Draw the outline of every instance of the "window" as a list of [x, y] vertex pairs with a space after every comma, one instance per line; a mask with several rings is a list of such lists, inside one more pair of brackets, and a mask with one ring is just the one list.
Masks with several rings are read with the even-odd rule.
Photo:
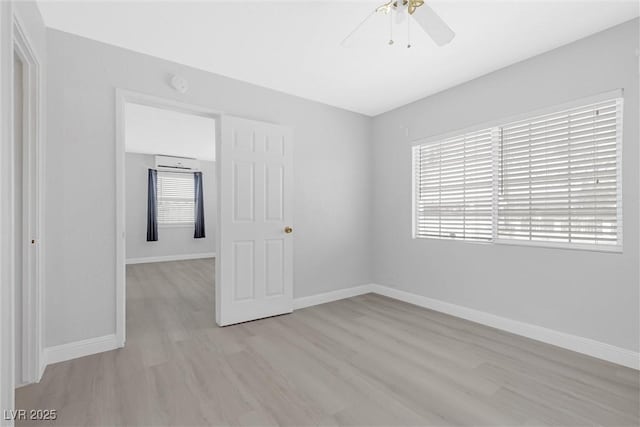
[[439, 141], [421, 144], [413, 148], [414, 176], [414, 237], [452, 239], [610, 250], [620, 250], [622, 243], [621, 154], [622, 115], [622, 98], [616, 98], [553, 112]]
[[492, 240], [493, 172], [492, 161], [492, 129], [488, 129], [414, 147], [415, 195], [415, 237], [425, 237], [487, 241]]
[[616, 245], [621, 239], [621, 197], [619, 181], [620, 155], [618, 138], [621, 121], [621, 101], [612, 100], [517, 122], [502, 127], [502, 137], [500, 143], [500, 181], [497, 234], [499, 239], [507, 239], [599, 245]]
[[195, 194], [193, 174], [187, 173], [163, 172], [158, 172], [157, 180], [158, 208], [158, 224], [194, 224], [195, 218]]

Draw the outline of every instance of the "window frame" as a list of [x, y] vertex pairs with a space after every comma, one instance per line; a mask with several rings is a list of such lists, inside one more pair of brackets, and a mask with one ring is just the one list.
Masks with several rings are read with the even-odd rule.
[[[160, 202], [162, 199], [160, 192], [160, 185], [158, 182], [158, 192], [157, 196], [158, 208], [158, 228], [193, 228], [195, 225], [195, 195], [192, 201], [194, 206], [194, 219], [190, 222], [164, 222], [160, 220]], [[185, 175], [189, 176], [190, 175], [193, 180], [193, 174], [188, 172], [182, 172], [162, 170], [158, 170], [158, 179], [159, 181], [160, 175], [164, 175], [170, 177], [177, 175]], [[186, 196], [184, 199], [187, 200]]]
[[[412, 207], [412, 214], [411, 236], [412, 240], [443, 240], [485, 245], [490, 244], [509, 246], [523, 246], [611, 253], [623, 253], [623, 181], [622, 166], [624, 115], [624, 94], [622, 88], [556, 105], [536, 110], [506, 118], [472, 126], [463, 129], [412, 141], [410, 146]], [[495, 139], [503, 127], [515, 122], [534, 119], [537, 117], [598, 103], [609, 100], [616, 100], [620, 109], [616, 132], [616, 158], [617, 228], [617, 240], [615, 245], [560, 242], [498, 238], [498, 219], [499, 163], [499, 147], [500, 139]], [[421, 237], [417, 235], [416, 230], [418, 219], [417, 205], [418, 201], [415, 154], [419, 147], [427, 144], [436, 143], [459, 136], [490, 129], [492, 136], [493, 171], [493, 192], [492, 239], [487, 241], [442, 237]]]

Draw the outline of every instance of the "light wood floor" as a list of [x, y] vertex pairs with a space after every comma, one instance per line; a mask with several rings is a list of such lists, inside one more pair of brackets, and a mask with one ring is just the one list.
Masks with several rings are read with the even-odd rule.
[[127, 348], [48, 366], [41, 383], [17, 389], [17, 408], [58, 409], [57, 425], [356, 425], [360, 426], [433, 425], [640, 425], [638, 372], [506, 333], [379, 296], [367, 295], [300, 310], [288, 315], [222, 328], [215, 327], [213, 309], [213, 260], [198, 260], [128, 266], [127, 271]]

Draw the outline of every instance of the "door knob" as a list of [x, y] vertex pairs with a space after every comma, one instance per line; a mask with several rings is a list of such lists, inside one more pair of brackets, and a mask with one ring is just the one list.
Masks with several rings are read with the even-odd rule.
[[284, 232], [288, 234], [292, 233], [293, 232], [293, 228], [289, 226], [287, 226], [284, 228]]

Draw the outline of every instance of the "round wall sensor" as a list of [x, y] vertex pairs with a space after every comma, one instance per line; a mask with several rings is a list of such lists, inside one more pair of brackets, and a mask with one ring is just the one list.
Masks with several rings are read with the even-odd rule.
[[188, 88], [188, 84], [186, 79], [182, 77], [177, 75], [173, 75], [171, 79], [171, 86], [177, 91], [183, 94], [187, 92]]

